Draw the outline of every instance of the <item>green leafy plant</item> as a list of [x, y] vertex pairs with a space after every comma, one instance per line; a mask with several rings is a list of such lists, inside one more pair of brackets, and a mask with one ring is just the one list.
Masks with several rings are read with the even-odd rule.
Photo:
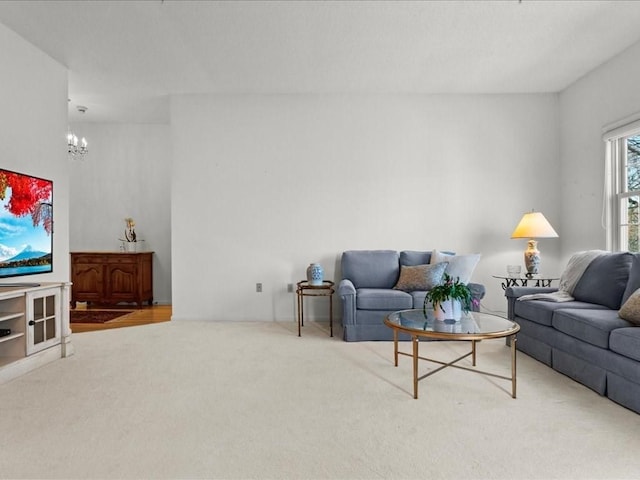
[[429, 302], [434, 310], [438, 307], [443, 311], [442, 302], [449, 300], [459, 300], [462, 308], [464, 312], [468, 312], [473, 306], [477, 306], [478, 301], [472, 297], [469, 287], [465, 284], [459, 281], [459, 276], [454, 280], [451, 276], [445, 273], [441, 284], [435, 286], [427, 292], [424, 303], [425, 313]]

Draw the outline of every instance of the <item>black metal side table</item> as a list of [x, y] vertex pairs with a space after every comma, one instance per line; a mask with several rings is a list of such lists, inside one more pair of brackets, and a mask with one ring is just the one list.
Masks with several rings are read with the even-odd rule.
[[296, 293], [297, 297], [298, 321], [298, 336], [301, 336], [301, 326], [304, 326], [304, 297], [318, 297], [323, 296], [329, 298], [329, 309], [330, 331], [330, 336], [333, 337], [333, 294], [335, 293], [334, 282], [326, 280], [320, 285], [310, 285], [306, 279], [297, 283]]
[[[502, 287], [504, 291], [509, 287], [524, 287], [528, 286], [539, 287], [551, 287], [551, 283], [555, 280], [559, 280], [559, 278], [544, 277], [539, 275], [534, 275], [531, 277], [523, 276], [513, 277], [505, 276], [493, 275], [493, 278], [502, 279]], [[532, 282], [530, 286], [528, 282]]]

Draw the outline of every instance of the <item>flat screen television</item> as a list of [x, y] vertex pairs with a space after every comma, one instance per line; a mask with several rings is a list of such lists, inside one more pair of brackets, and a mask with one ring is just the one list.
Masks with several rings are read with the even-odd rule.
[[53, 272], [53, 182], [48, 180], [0, 168], [0, 278], [47, 273]]

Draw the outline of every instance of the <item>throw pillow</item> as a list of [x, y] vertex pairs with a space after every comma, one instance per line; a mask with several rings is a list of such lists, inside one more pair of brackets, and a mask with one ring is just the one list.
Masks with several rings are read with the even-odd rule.
[[633, 256], [628, 280], [622, 299], [622, 304], [626, 303], [629, 298], [640, 286], [640, 254], [636, 253]]
[[640, 325], [640, 288], [633, 293], [623, 305], [619, 311], [619, 317], [637, 325]]
[[433, 250], [431, 257], [430, 263], [435, 264], [448, 261], [451, 258], [455, 256], [455, 254], [448, 253], [437, 250]]
[[431, 264], [412, 266], [401, 266], [400, 275], [397, 283], [394, 288], [400, 290], [407, 292], [416, 291], [425, 291], [430, 289], [441, 282], [447, 263], [443, 262], [438, 264], [431, 265]]
[[460, 282], [467, 284], [470, 282], [473, 273], [481, 257], [481, 254], [458, 255], [450, 255], [440, 251], [434, 250], [431, 257], [431, 264], [436, 264], [442, 262], [447, 262], [448, 265], [444, 272], [449, 275], [454, 279], [459, 278]]
[[628, 282], [633, 256], [628, 252], [615, 252], [599, 256], [591, 261], [575, 286], [572, 295], [577, 301], [602, 305], [614, 310], [618, 310], [622, 304], [622, 299]]

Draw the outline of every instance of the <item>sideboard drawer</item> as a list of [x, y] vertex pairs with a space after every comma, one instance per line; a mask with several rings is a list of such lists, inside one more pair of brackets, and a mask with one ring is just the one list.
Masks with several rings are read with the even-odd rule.
[[138, 263], [138, 258], [137, 254], [122, 253], [117, 256], [111, 257], [108, 262], [110, 264], [134, 264]]
[[106, 258], [104, 256], [82, 255], [72, 255], [71, 260], [73, 264], [101, 264], [106, 262]]

